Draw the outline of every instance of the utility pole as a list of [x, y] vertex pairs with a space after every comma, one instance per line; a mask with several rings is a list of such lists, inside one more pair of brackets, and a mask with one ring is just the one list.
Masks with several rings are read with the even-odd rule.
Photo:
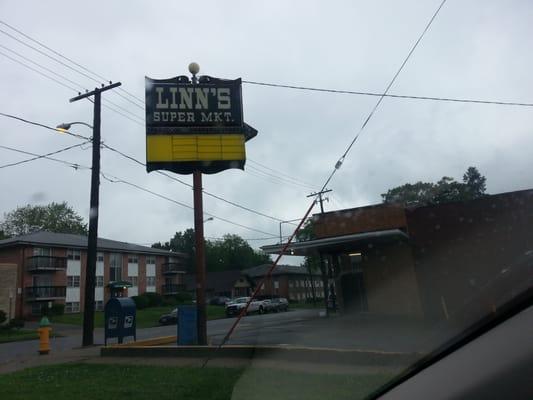
[[[322, 281], [323, 290], [324, 298], [324, 303], [326, 312], [326, 316], [329, 316], [328, 300], [329, 294], [329, 290], [327, 273], [325, 265], [325, 261], [322, 252], [319, 251], [320, 266]], [[322, 215], [324, 212], [322, 195], [333, 190], [329, 189], [327, 190], [321, 190], [323, 191], [312, 193], [306, 197], [311, 197], [318, 196], [320, 205], [321, 213]]]
[[325, 213], [324, 212], [323, 204], [323, 200], [322, 195], [324, 194], [333, 191], [330, 189], [326, 190], [323, 190], [319, 192], [312, 193], [306, 197], [314, 197], [318, 195], [319, 199], [320, 206], [321, 210], [321, 214]]
[[99, 198], [100, 168], [100, 156], [101, 134], [100, 130], [101, 120], [101, 93], [108, 90], [118, 87], [122, 84], [118, 82], [116, 83], [111, 83], [107, 86], [102, 85], [102, 87], [70, 99], [71, 103], [94, 95], [94, 115], [92, 145], [92, 158], [91, 179], [90, 202], [89, 225], [87, 256], [87, 261], [85, 277], [84, 309], [83, 314], [83, 329], [82, 346], [90, 346], [94, 344], [95, 281], [96, 271], [97, 243], [98, 220]]
[[[205, 290], [206, 284], [205, 247], [203, 210], [202, 172], [196, 169], [193, 173], [194, 214], [196, 270], [196, 295], [197, 317], [197, 336], [199, 345], [207, 345], [207, 323], [206, 300]], [[196, 75], [199, 71], [199, 66], [195, 63], [189, 64], [189, 70], [192, 75], [192, 86], [196, 85], [198, 82]]]

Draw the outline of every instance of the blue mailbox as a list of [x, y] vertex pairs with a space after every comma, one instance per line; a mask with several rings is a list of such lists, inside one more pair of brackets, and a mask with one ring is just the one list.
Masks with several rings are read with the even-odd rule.
[[197, 307], [193, 305], [182, 305], [178, 307], [178, 316], [177, 331], [178, 345], [195, 345], [198, 343], [197, 326]]
[[134, 301], [130, 298], [123, 298], [112, 298], [105, 304], [105, 345], [107, 345], [107, 338], [118, 338], [118, 343], [123, 343], [123, 337], [132, 336], [136, 341], [136, 307]]

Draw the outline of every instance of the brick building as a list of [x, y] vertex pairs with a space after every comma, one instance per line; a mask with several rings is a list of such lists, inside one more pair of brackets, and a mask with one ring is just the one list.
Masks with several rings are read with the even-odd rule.
[[[316, 298], [323, 298], [323, 287], [319, 272], [314, 272], [310, 275], [308, 270], [303, 267], [287, 265], [278, 265], [273, 272], [272, 276], [266, 280], [258, 295], [266, 297], [276, 296], [283, 297], [293, 301], [304, 302], [313, 298], [313, 289]], [[272, 264], [265, 264], [242, 270], [233, 270], [213, 272], [207, 272], [206, 277], [206, 294], [208, 297], [219, 296], [224, 296], [232, 298], [251, 295], [255, 288], [267, 273]], [[194, 293], [196, 285], [195, 274], [188, 274], [186, 278], [187, 290]]]
[[[333, 211], [314, 216], [314, 239], [290, 244], [287, 255], [319, 255], [323, 261], [328, 282], [327, 295], [334, 291], [337, 304], [342, 311], [353, 313], [362, 312], [434, 319], [464, 318], [474, 320], [496, 309], [520, 294], [533, 289], [533, 189], [487, 196], [474, 200], [433, 205], [405, 207], [401, 205], [385, 204]], [[261, 247], [268, 253], [280, 253], [281, 244]]]
[[[258, 292], [258, 296], [275, 296], [284, 297], [293, 301], [304, 302], [313, 298], [313, 289], [317, 298], [323, 298], [323, 290], [322, 281], [318, 272], [313, 272], [310, 274], [307, 268], [299, 266], [285, 265], [277, 265], [271, 276], [267, 278]], [[246, 277], [252, 284], [250, 289], [255, 288], [266, 275], [272, 264], [264, 264], [258, 266], [243, 270], [242, 275]]]
[[[39, 314], [42, 306], [50, 302], [65, 304], [65, 313], [78, 312], [83, 309], [85, 276], [87, 257], [87, 236], [41, 231], [0, 241], [0, 309], [11, 313], [11, 318], [25, 318]], [[175, 294], [184, 288], [183, 276], [185, 272], [182, 254], [123, 242], [99, 238], [97, 244], [98, 249], [96, 271], [95, 305], [97, 310], [102, 310], [103, 306], [110, 296], [110, 284], [121, 282], [128, 287], [122, 295], [133, 296], [147, 292], [155, 292], [165, 295]]]

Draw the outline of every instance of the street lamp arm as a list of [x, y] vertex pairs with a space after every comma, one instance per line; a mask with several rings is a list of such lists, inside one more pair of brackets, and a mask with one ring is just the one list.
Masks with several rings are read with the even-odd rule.
[[58, 125], [56, 128], [60, 130], [68, 130], [70, 129], [72, 125], [82, 125], [86, 126], [91, 129], [93, 129], [93, 126], [87, 123], [78, 121], [74, 121], [76, 122], [63, 123]]

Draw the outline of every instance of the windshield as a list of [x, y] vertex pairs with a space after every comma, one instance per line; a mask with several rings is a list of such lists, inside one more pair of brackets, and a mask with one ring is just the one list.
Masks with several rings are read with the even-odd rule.
[[[77, 3], [61, 0], [57, 2], [1, 2], [0, 55], [2, 91], [0, 101], [0, 388], [43, 391], [60, 386], [74, 397], [112, 398], [125, 395], [110, 388], [128, 388], [128, 396], [208, 398], [220, 390], [221, 398], [366, 398], [433, 363], [444, 349], [458, 348], [457, 341], [516, 306], [533, 287], [533, 157], [531, 73], [532, 2], [363, 1], [315, 2], [191, 2]], [[79, 376], [87, 394], [69, 386], [68, 376]], [[56, 355], [51, 373], [39, 353]], [[6, 372], [22, 373], [2, 378], [5, 359]], [[21, 392], [27, 399], [38, 394]]]

